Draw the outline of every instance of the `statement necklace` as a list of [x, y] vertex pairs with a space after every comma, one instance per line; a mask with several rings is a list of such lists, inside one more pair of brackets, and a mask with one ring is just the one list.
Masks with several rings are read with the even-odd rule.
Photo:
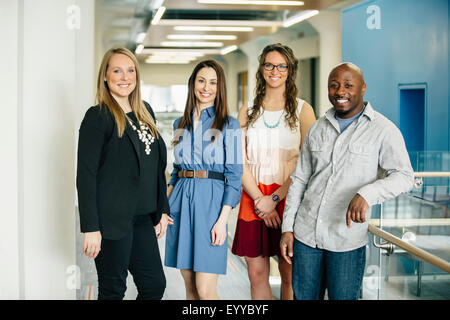
[[271, 125], [266, 122], [264, 115], [265, 112], [264, 111], [262, 115], [263, 117], [263, 121], [265, 126], [270, 129], [273, 129], [278, 127], [283, 114], [284, 114], [284, 110], [283, 110], [280, 115], [279, 119], [278, 120], [275, 124]]
[[142, 122], [139, 119], [139, 124], [140, 128], [138, 129], [131, 119], [127, 116], [127, 119], [130, 125], [133, 129], [133, 130], [137, 132], [140, 140], [145, 144], [145, 154], [150, 155], [151, 150], [150, 145], [154, 142], [154, 138], [151, 134], [149, 129], [146, 124]]

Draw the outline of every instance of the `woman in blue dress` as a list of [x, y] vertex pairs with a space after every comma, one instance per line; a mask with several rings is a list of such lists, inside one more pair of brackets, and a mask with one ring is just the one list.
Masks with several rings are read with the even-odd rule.
[[227, 222], [231, 209], [239, 203], [241, 191], [241, 179], [243, 171], [242, 135], [239, 123], [236, 119], [228, 116], [225, 77], [222, 67], [212, 59], [198, 63], [188, 81], [188, 95], [184, 115], [174, 121], [174, 167], [167, 191], [173, 224], [168, 227], [166, 236], [165, 265], [180, 269], [186, 285], [186, 299], [218, 299], [217, 290], [218, 274], [226, 274], [227, 258]]

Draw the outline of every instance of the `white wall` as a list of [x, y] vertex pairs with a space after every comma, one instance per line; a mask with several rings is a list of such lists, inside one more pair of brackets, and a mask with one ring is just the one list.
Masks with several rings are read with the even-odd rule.
[[2, 226], [2, 235], [0, 243], [0, 255], [1, 259], [0, 268], [0, 299], [19, 299], [19, 244], [18, 189], [19, 178], [18, 171], [19, 167], [18, 158], [18, 119], [19, 115], [18, 104], [18, 32], [18, 26], [19, 6], [17, 1], [0, 0], [0, 40], [2, 44], [2, 50], [0, 50], [0, 69], [3, 75], [0, 79], [0, 86], [2, 94], [2, 101], [0, 109], [4, 120], [0, 128], [0, 147], [1, 153], [0, 178], [0, 226]]
[[318, 106], [319, 114], [322, 115], [332, 106], [329, 102], [328, 97], [328, 76], [330, 72], [335, 66], [341, 62], [341, 44], [342, 40], [341, 29], [341, 11], [322, 11], [318, 14], [307, 21], [319, 32], [320, 36], [319, 44], [320, 48], [319, 73], [319, 101]]
[[[12, 97], [7, 98], [6, 118], [12, 123], [1, 127], [2, 157], [6, 164], [2, 169], [7, 168], [6, 179], [0, 179], [1, 190], [7, 190], [7, 202], [1, 201], [1, 223], [9, 242], [1, 246], [2, 260], [8, 262], [0, 264], [1, 298], [28, 299], [75, 299], [75, 288], [71, 289], [66, 286], [70, 275], [66, 274], [67, 268], [75, 264], [75, 166], [77, 128], [81, 115], [93, 99], [92, 92], [93, 27], [91, 22], [93, 11], [93, 2], [88, 0], [22, 0], [16, 1], [0, 0], [0, 6], [2, 31], [0, 31], [1, 41], [9, 41], [12, 47], [2, 51], [2, 65], [7, 62], [7, 77], [2, 77], [2, 82], [11, 81], [5, 85]], [[80, 8], [81, 26], [80, 30], [70, 30], [66, 24], [71, 14], [67, 13], [68, 7], [75, 4]]]
[[248, 66], [248, 59], [246, 55], [239, 51], [237, 52], [232, 52], [222, 57], [224, 63], [220, 63], [223, 66], [226, 79], [227, 91], [227, 98], [229, 111], [233, 116], [237, 116], [237, 112], [241, 106], [237, 105], [238, 103], [238, 75], [239, 73], [247, 70]]
[[141, 77], [145, 84], [150, 85], [154, 85], [163, 87], [167, 87], [173, 85], [188, 85], [188, 80], [196, 64], [202, 60], [198, 60], [193, 63], [187, 64], [152, 64], [140, 63]]

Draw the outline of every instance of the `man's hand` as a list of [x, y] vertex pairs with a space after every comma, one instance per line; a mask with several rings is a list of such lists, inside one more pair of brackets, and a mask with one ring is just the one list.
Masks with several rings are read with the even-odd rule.
[[366, 211], [368, 210], [369, 206], [365, 199], [361, 196], [357, 193], [351, 201], [348, 208], [346, 216], [346, 223], [348, 228], [350, 228], [351, 222], [352, 221], [358, 223], [362, 223], [366, 221]]
[[292, 264], [291, 258], [293, 257], [293, 247], [294, 239], [293, 232], [284, 232], [281, 237], [280, 244], [280, 248], [282, 256], [286, 261], [287, 263]]
[[265, 215], [263, 219], [264, 222], [267, 227], [277, 229], [280, 227], [281, 227], [281, 220], [276, 210], [273, 210], [269, 215]]

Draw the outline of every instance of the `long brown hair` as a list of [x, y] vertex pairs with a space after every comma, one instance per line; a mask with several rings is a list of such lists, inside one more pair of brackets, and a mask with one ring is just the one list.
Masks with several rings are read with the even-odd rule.
[[122, 137], [126, 126], [125, 113], [112, 95], [105, 79], [111, 57], [116, 54], [122, 54], [128, 56], [134, 63], [136, 75], [136, 87], [128, 97], [130, 104], [132, 110], [138, 120], [144, 122], [149, 127], [151, 134], [155, 137], [159, 136], [154, 120], [147, 109], [141, 98], [139, 63], [132, 52], [125, 48], [121, 47], [119, 48], [113, 48], [107, 51], [104, 56], [98, 73], [96, 101], [101, 109], [105, 105], [114, 117], [117, 126], [118, 136]]
[[280, 43], [272, 44], [265, 47], [259, 57], [259, 67], [256, 73], [256, 79], [255, 96], [253, 103], [252, 110], [248, 117], [247, 123], [247, 127], [254, 123], [260, 115], [264, 97], [266, 93], [266, 82], [263, 75], [264, 70], [263, 70], [266, 57], [269, 52], [276, 51], [283, 55], [286, 60], [288, 67], [288, 76], [285, 85], [285, 109], [286, 111], [285, 120], [291, 129], [295, 129], [299, 120], [296, 113], [298, 104], [297, 99], [298, 89], [295, 82], [297, 74], [298, 65], [298, 61], [295, 57], [291, 48]]
[[[185, 108], [184, 113], [178, 126], [178, 129], [186, 128], [190, 130], [192, 126], [191, 115], [196, 105], [195, 86], [195, 80], [198, 72], [205, 67], [214, 69], [217, 76], [217, 89], [214, 104], [215, 119], [210, 129], [217, 129], [222, 131], [225, 123], [228, 123], [228, 116], [227, 97], [225, 75], [223, 69], [220, 64], [213, 60], [204, 60], [197, 64], [189, 78], [188, 85], [188, 95]], [[175, 145], [179, 142], [176, 136], [173, 143]], [[211, 140], [215, 140], [213, 136]]]

